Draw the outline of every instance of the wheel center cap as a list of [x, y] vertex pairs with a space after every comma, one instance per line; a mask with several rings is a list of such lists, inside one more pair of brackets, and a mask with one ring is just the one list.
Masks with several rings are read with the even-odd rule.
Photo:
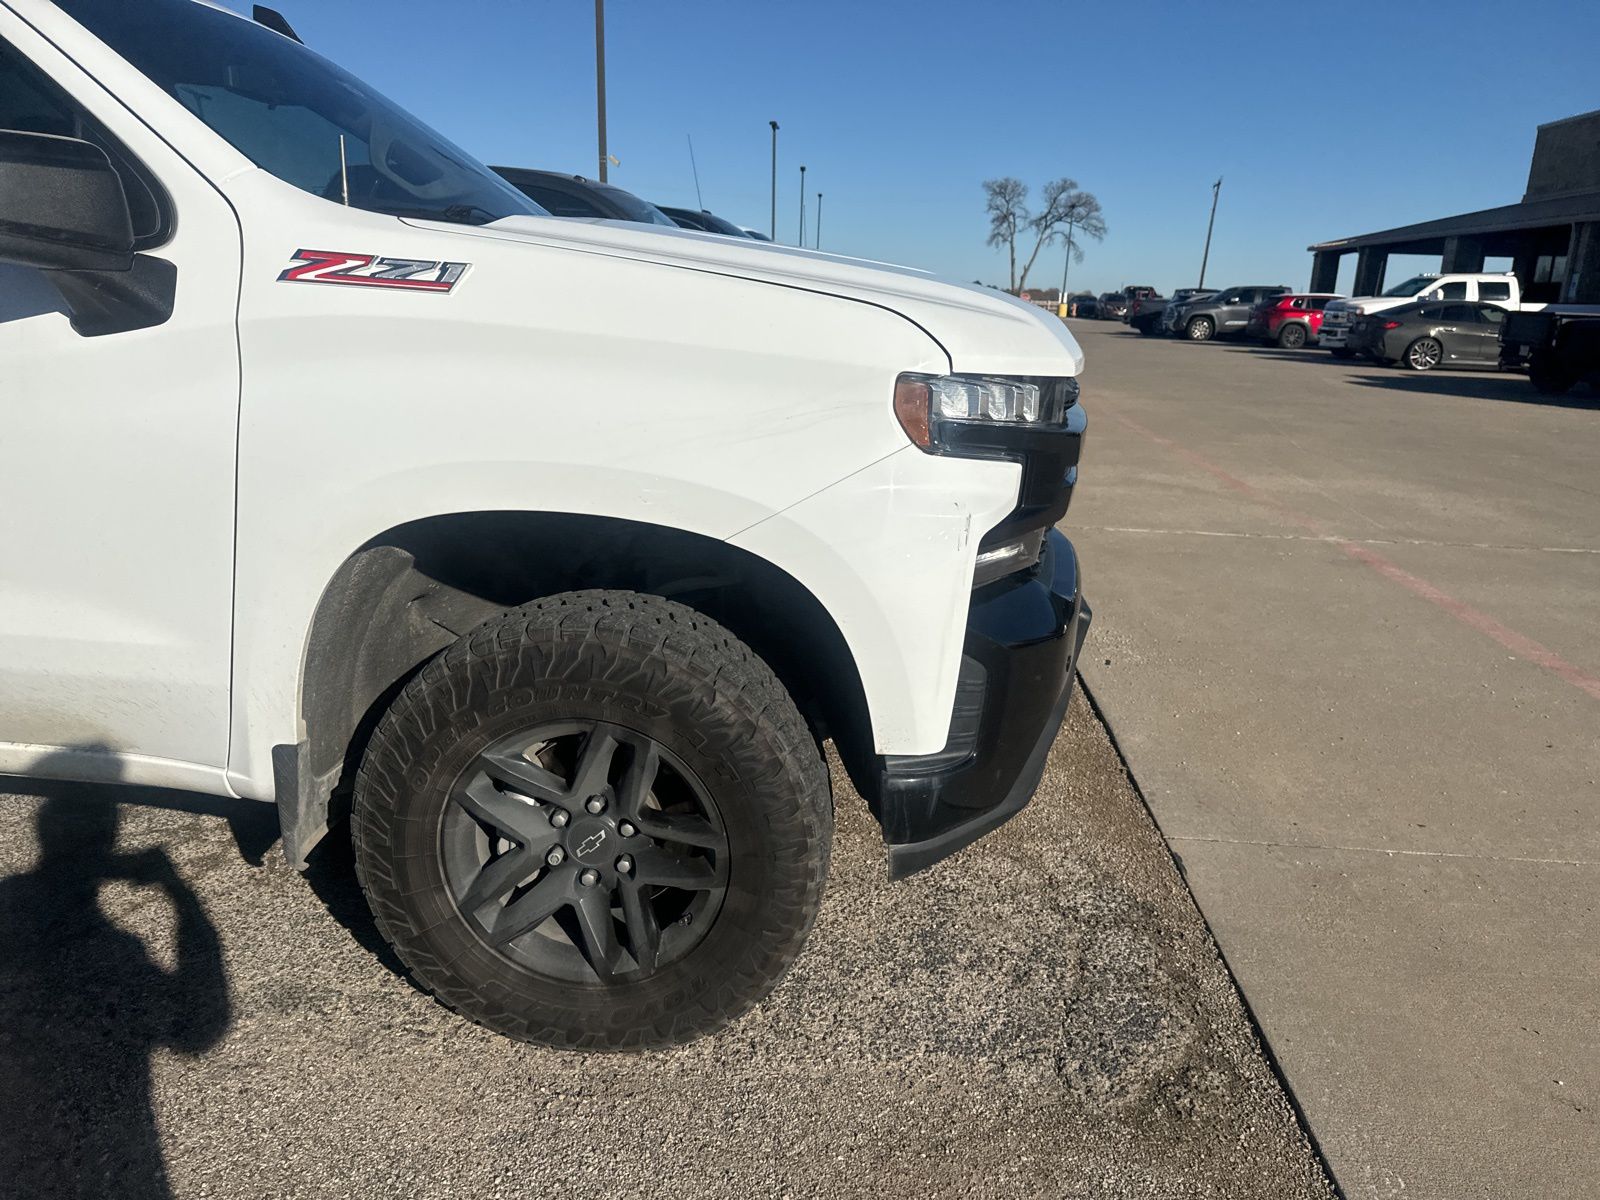
[[608, 861], [615, 855], [620, 837], [612, 823], [601, 818], [591, 817], [575, 821], [570, 825], [566, 840], [570, 855], [583, 865], [596, 866]]

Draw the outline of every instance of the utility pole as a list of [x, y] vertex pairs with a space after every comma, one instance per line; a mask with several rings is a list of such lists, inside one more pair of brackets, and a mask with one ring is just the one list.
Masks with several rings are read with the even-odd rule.
[[776, 190], [777, 168], [777, 136], [779, 128], [779, 123], [774, 120], [769, 121], [772, 134], [771, 221], [769, 232], [769, 236], [774, 242], [776, 239]]
[[1075, 222], [1069, 222], [1066, 243], [1066, 260], [1064, 264], [1063, 277], [1058, 303], [1065, 306], [1067, 300], [1067, 283], [1073, 248], [1073, 233]]
[[598, 144], [599, 182], [607, 182], [608, 168], [608, 156], [606, 126], [604, 25], [603, 0], [595, 0], [595, 27], [598, 134]]
[[1209, 250], [1220, 188], [1223, 180], [1220, 176], [1213, 186], [1213, 202], [1211, 210], [1198, 286], [1203, 289], [1206, 270], [1209, 257]]
[[800, 165], [800, 205], [799, 228], [799, 239], [797, 246], [804, 248], [805, 206], [804, 202], [805, 192], [805, 180], [806, 166]]
[[814, 233], [814, 248], [820, 249], [820, 236], [823, 193], [817, 192], [817, 206]]

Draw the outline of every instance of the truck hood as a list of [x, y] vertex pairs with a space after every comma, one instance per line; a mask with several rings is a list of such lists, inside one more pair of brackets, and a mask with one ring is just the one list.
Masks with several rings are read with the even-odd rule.
[[[956, 373], [1049, 376], [1079, 375], [1084, 367], [1083, 353], [1062, 321], [1040, 309], [997, 290], [948, 282], [922, 270], [720, 235], [610, 221], [587, 221], [535, 216], [514, 216], [481, 226], [464, 226], [409, 219], [410, 224], [462, 236], [515, 243], [528, 243], [617, 256], [795, 288], [872, 304], [894, 311], [921, 328], [944, 348]], [[480, 253], [477, 270], [487, 265]]]
[[1374, 297], [1355, 297], [1330, 301], [1325, 307], [1324, 311], [1337, 310], [1361, 314], [1373, 313], [1400, 306], [1412, 302], [1412, 297]]

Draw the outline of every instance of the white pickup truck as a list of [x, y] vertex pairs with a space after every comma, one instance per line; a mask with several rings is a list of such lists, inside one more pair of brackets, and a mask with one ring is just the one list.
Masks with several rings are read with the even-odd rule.
[[1437, 300], [1454, 300], [1491, 303], [1515, 311], [1522, 301], [1516, 275], [1509, 273], [1462, 273], [1457, 274], [1421, 274], [1408, 279], [1376, 296], [1358, 297], [1330, 301], [1325, 308], [1318, 336], [1319, 345], [1329, 350], [1336, 358], [1349, 358], [1353, 352], [1346, 345], [1355, 318], [1415, 302]]
[[1079, 349], [1061, 322], [1011, 298], [902, 269], [684, 231], [556, 219], [372, 89], [300, 44], [281, 17], [262, 24], [196, 0], [0, 0], [0, 510], [0, 772], [186, 789], [278, 805], [287, 857], [297, 864], [347, 810], [359, 874], [379, 924], [419, 983], [461, 1013], [509, 1035], [574, 1048], [668, 1045], [714, 1030], [766, 995], [798, 953], [817, 912], [829, 856], [833, 804], [821, 745], [830, 738], [884, 830], [891, 876], [921, 869], [994, 828], [1028, 802], [1062, 720], [1088, 616], [1073, 549], [1060, 532], [1084, 433]]

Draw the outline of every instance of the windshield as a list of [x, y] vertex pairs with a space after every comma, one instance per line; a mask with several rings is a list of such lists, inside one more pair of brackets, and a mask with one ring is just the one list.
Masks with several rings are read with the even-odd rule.
[[513, 215], [541, 214], [545, 211], [460, 149], [349, 74], [294, 41], [230, 13], [188, 0], [58, 0], [59, 6], [263, 170], [315, 196], [375, 212], [478, 224]]
[[1382, 297], [1407, 297], [1414, 296], [1436, 280], [1436, 276], [1418, 275], [1407, 280], [1381, 293]]

